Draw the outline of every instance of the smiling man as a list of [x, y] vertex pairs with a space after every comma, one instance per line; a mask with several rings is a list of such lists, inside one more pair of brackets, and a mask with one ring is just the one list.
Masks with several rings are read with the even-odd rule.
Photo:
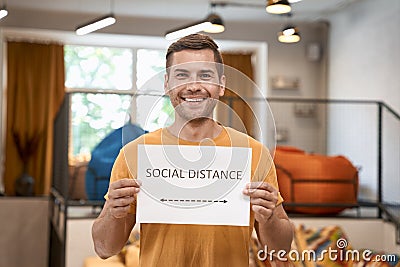
[[[225, 85], [225, 77], [223, 74], [222, 58], [218, 50], [214, 50], [210, 48], [200, 49], [183, 49], [185, 45], [195, 47], [199, 45], [195, 40], [191, 41], [188, 37], [186, 41], [182, 40], [171, 45], [167, 52], [167, 61], [166, 63], [167, 73], [165, 77], [165, 89], [170, 98], [171, 102], [175, 109], [175, 122], [168, 128], [171, 133], [184, 139], [194, 141], [200, 141], [205, 138], [213, 138], [217, 136], [222, 128], [212, 118], [212, 114], [219, 98], [224, 95]], [[197, 137], [189, 136], [185, 138], [184, 134], [193, 127], [194, 132]], [[203, 136], [202, 131], [198, 131], [199, 125], [203, 125], [207, 128], [207, 134]], [[205, 39], [208, 45], [217, 49], [216, 44], [211, 40]], [[209, 132], [208, 131], [212, 131], [211, 137]]]
[[269, 251], [289, 250], [293, 235], [293, 227], [281, 204], [283, 200], [279, 194], [274, 164], [266, 147], [247, 135], [228, 127], [224, 127], [213, 119], [213, 112], [219, 98], [224, 95], [226, 78], [223, 73], [222, 57], [215, 42], [207, 35], [195, 34], [180, 39], [169, 47], [166, 57], [167, 72], [165, 78], [164, 87], [175, 109], [175, 120], [171, 126], [144, 135], [125, 146], [121, 151], [114, 164], [104, 208], [93, 224], [92, 233], [96, 252], [101, 258], [106, 258], [119, 252], [125, 244], [136, 221], [136, 197], [140, 190], [140, 179], [137, 175], [137, 153], [139, 144], [156, 145], [174, 145], [244, 147], [251, 149], [251, 181], [243, 190], [243, 194], [250, 197], [250, 222], [248, 226], [148, 223], [140, 224], [140, 266], [154, 266], [227, 266], [240, 267], [249, 265], [249, 243], [254, 227], [262, 245], [268, 247]]

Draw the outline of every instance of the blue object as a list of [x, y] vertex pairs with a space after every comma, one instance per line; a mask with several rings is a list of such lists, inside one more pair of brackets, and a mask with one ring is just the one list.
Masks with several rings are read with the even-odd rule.
[[147, 132], [135, 124], [127, 124], [122, 127], [115, 130], [103, 139], [93, 150], [91, 154], [91, 159], [88, 165], [85, 177], [85, 185], [87, 197], [88, 200], [104, 200], [104, 196], [108, 189], [111, 172], [114, 162], [122, 146], [142, 135]]

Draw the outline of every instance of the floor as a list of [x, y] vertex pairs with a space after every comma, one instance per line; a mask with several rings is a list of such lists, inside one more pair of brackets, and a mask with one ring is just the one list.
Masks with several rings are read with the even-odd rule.
[[[378, 212], [377, 208], [371, 207], [359, 207], [361, 208], [347, 209], [335, 216], [318, 217], [301, 214], [289, 214], [290, 218], [296, 226], [303, 225], [307, 227], [321, 227], [329, 225], [340, 225], [347, 235], [349, 243], [355, 248], [367, 248], [377, 250], [384, 250], [390, 253], [400, 253], [400, 244], [396, 244], [396, 229], [394, 225], [382, 219], [377, 219]], [[86, 257], [95, 255], [91, 238], [91, 226], [94, 220], [100, 212], [100, 207], [82, 206], [73, 206], [68, 208], [67, 236], [66, 253], [66, 267], [71, 267], [80, 266]]]

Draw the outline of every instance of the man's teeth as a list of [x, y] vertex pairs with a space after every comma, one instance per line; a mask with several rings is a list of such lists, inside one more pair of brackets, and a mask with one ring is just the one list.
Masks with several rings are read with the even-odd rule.
[[204, 100], [204, 98], [186, 98], [185, 101], [190, 102], [200, 102]]

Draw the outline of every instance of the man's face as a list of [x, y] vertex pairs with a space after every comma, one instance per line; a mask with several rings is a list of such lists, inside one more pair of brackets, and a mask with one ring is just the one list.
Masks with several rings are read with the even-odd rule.
[[178, 116], [188, 121], [197, 120], [201, 120], [207, 118], [211, 118], [215, 106], [220, 96], [223, 96], [225, 87], [225, 77], [223, 74], [220, 79], [217, 70], [217, 64], [214, 60], [214, 55], [212, 50], [208, 49], [200, 50], [185, 50], [178, 52], [172, 54], [171, 66], [165, 77], [165, 85], [166, 94], [169, 96]]

